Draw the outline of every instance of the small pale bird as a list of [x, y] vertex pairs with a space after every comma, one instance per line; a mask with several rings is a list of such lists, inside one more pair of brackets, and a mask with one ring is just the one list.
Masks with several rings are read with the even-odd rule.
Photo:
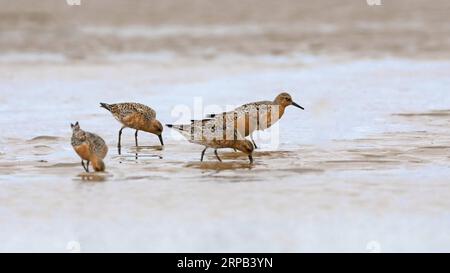
[[[71, 124], [72, 134], [71, 143], [75, 151], [82, 159], [81, 164], [86, 172], [89, 172], [89, 165], [91, 162], [95, 171], [100, 172], [105, 171], [105, 165], [103, 161], [107, 154], [108, 150], [107, 146], [102, 138], [95, 134], [82, 130], [78, 122], [74, 123], [76, 124]], [[87, 161], [85, 166], [84, 161]]]
[[218, 114], [210, 114], [206, 116], [209, 118], [214, 118], [222, 116], [225, 119], [229, 120], [237, 116], [237, 122], [235, 123], [240, 134], [246, 137], [250, 135], [250, 137], [255, 148], [257, 147], [252, 135], [255, 130], [264, 130], [271, 127], [274, 124], [283, 116], [286, 108], [291, 105], [304, 110], [304, 108], [293, 101], [290, 94], [283, 92], [278, 95], [273, 101], [262, 101], [245, 104], [231, 111]]
[[156, 112], [151, 108], [145, 105], [138, 103], [122, 103], [112, 104], [100, 103], [100, 106], [106, 109], [111, 112], [114, 117], [123, 125], [119, 132], [118, 143], [119, 154], [120, 154], [121, 142], [121, 138], [122, 132], [124, 128], [130, 128], [135, 129], [135, 143], [138, 147], [138, 131], [142, 131], [150, 133], [157, 135], [159, 139], [162, 146], [164, 146], [163, 138], [162, 137], [163, 127], [161, 123], [156, 119]]
[[252, 165], [253, 161], [253, 157], [252, 155], [254, 149], [253, 145], [250, 141], [239, 135], [230, 122], [225, 122], [221, 119], [206, 119], [204, 120], [192, 120], [190, 124], [178, 125], [166, 124], [169, 128], [173, 128], [182, 134], [189, 142], [205, 146], [204, 150], [202, 152], [200, 161], [203, 161], [205, 153], [208, 148], [213, 148], [215, 155], [220, 162], [222, 161], [218, 154], [217, 150], [223, 148], [232, 148], [241, 151], [247, 155]]

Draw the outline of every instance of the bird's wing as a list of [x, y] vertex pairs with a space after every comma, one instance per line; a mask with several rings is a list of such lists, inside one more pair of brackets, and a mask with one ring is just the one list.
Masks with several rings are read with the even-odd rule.
[[167, 124], [168, 127], [173, 129], [177, 131], [184, 137], [188, 140], [192, 142], [192, 140], [196, 138], [196, 132], [199, 131], [199, 130], [195, 124], [195, 122], [191, 122], [191, 124], [181, 124], [177, 125]]
[[143, 115], [148, 119], [155, 119], [156, 117], [156, 113], [152, 108], [142, 104], [138, 103], [133, 103], [132, 106], [133, 110]]
[[99, 154], [97, 153], [101, 153], [101, 151], [105, 149], [106, 145], [105, 141], [99, 136], [96, 134], [88, 132], [86, 132], [88, 141], [90, 141], [92, 145], [90, 145], [90, 147], [94, 153]]
[[227, 119], [225, 120], [221, 117], [213, 119], [192, 120], [190, 124], [174, 125], [168, 125], [169, 127], [174, 129], [181, 133], [188, 141], [199, 144], [206, 145], [219, 141], [224, 140], [240, 140], [245, 138], [235, 129], [234, 123], [234, 119]]
[[228, 115], [224, 116], [220, 116], [216, 118], [206, 121], [203, 125], [203, 137], [207, 140], [232, 140], [243, 139], [243, 137], [238, 131], [235, 123], [237, 118], [237, 115]]
[[107, 105], [109, 110], [118, 121], [123, 122], [130, 119], [134, 119], [137, 116], [141, 116], [147, 120], [151, 120], [156, 118], [156, 112], [151, 108], [145, 105], [137, 103], [119, 103]]
[[233, 115], [237, 114], [239, 118], [240, 117], [244, 115], [258, 115], [256, 114], [260, 105], [270, 105], [274, 103], [270, 101], [260, 101], [256, 102], [248, 103], [234, 109], [234, 110], [217, 114], [209, 114], [205, 116], [209, 118], [214, 118], [220, 116], [224, 116]]

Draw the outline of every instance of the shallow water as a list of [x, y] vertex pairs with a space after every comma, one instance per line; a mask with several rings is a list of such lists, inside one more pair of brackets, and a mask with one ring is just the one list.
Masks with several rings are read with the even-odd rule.
[[[16, 62], [0, 64], [0, 119], [2, 131], [0, 138], [0, 251], [68, 251], [72, 242], [78, 242], [82, 251], [331, 251], [450, 251], [450, 186], [447, 181], [450, 174], [450, 76], [450, 62], [397, 59], [348, 61], [336, 58], [307, 64], [301, 56], [274, 63], [264, 57], [231, 57], [212, 60], [154, 59], [151, 63], [128, 61], [117, 63], [42, 63]], [[117, 154], [116, 144], [119, 125], [108, 112], [98, 106], [99, 102], [138, 101], [154, 107], [163, 123], [181, 122], [177, 108], [193, 109], [196, 104], [204, 105], [192, 115], [199, 118], [217, 107], [234, 106], [250, 101], [272, 99], [281, 90], [287, 90], [307, 111], [289, 108], [277, 127], [255, 137], [261, 148], [254, 153], [255, 164], [250, 166], [246, 157], [231, 150], [219, 151], [224, 163], [218, 163], [210, 149], [204, 163], [199, 162], [202, 147], [188, 143], [170, 129], [165, 128], [165, 148], [160, 150], [157, 137], [140, 133], [140, 147], [134, 147], [134, 130], [124, 130], [122, 155]], [[70, 146], [70, 122], [80, 121], [82, 129], [102, 135], [110, 148], [106, 161], [107, 173], [84, 173], [79, 160]]]

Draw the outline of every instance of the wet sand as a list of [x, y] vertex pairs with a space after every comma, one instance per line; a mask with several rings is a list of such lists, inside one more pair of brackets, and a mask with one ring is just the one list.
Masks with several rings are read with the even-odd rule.
[[[223, 62], [190, 61], [188, 68], [182, 61], [166, 63], [76, 64], [41, 64], [38, 68], [25, 64], [12, 64], [0, 67], [2, 129], [0, 160], [2, 251], [66, 251], [67, 242], [77, 241], [85, 251], [369, 251], [374, 241], [385, 251], [448, 251], [449, 241], [447, 236], [450, 187], [447, 182], [450, 171], [450, 118], [448, 90], [449, 80], [443, 71], [450, 71], [450, 62], [391, 60], [331, 61], [312, 65], [292, 64], [286, 65], [262, 64], [260, 59], [248, 58], [239, 66]], [[217, 162], [212, 152], [207, 153], [206, 162], [199, 163], [201, 147], [188, 143], [169, 129], [165, 129], [166, 148], [160, 150], [156, 136], [140, 133], [140, 148], [134, 147], [134, 131], [125, 129], [123, 154], [119, 156], [115, 148], [119, 124], [105, 111], [98, 106], [99, 101], [139, 101], [154, 106], [163, 122], [175, 122], [178, 117], [170, 114], [178, 104], [193, 108], [195, 95], [203, 98], [205, 104], [235, 104], [274, 97], [282, 84], [307, 111], [289, 108], [280, 123], [280, 146], [272, 146], [267, 133], [255, 138], [262, 148], [255, 153], [255, 164], [251, 167], [244, 156], [231, 150], [221, 150], [224, 163]], [[83, 128], [97, 133], [106, 139], [111, 151], [106, 159], [107, 173], [86, 175], [70, 145], [70, 122], [80, 121]], [[390, 77], [373, 76], [382, 73]]]
[[[447, 181], [450, 174], [450, 72], [447, 8], [447, 1], [436, 1], [434, 6], [421, 1], [388, 1], [382, 8], [343, 4], [326, 10], [318, 4], [290, 1], [274, 6], [267, 1], [236, 6], [230, 1], [219, 1], [211, 16], [204, 14], [206, 0], [191, 6], [177, 9], [166, 1], [130, 2], [128, 11], [117, 3], [107, 6], [101, 16], [92, 7], [103, 7], [101, 1], [82, 3], [81, 10], [45, 1], [38, 7], [27, 6], [24, 1], [2, 1], [0, 47], [0, 188], [0, 251], [70, 251], [72, 242], [80, 243], [81, 251], [223, 252], [376, 251], [450, 251], [450, 186]], [[194, 109], [199, 102], [203, 107], [192, 116], [198, 118], [211, 111], [252, 101], [272, 99], [282, 90], [287, 91], [307, 110], [288, 108], [277, 128], [258, 134], [255, 139], [261, 148], [254, 153], [255, 164], [250, 166], [246, 157], [231, 150], [220, 151], [224, 163], [218, 163], [210, 149], [204, 163], [199, 162], [202, 147], [188, 143], [175, 132], [166, 127], [164, 134], [166, 145], [162, 150], [156, 136], [140, 133], [140, 147], [134, 147], [134, 130], [124, 130], [122, 155], [118, 155], [116, 148], [119, 125], [108, 112], [99, 107], [99, 102], [137, 101], [153, 106], [164, 123], [181, 122], [177, 109]], [[97, 133], [105, 139], [111, 150], [106, 158], [107, 173], [85, 174], [70, 144], [70, 123], [79, 121], [83, 129]]]

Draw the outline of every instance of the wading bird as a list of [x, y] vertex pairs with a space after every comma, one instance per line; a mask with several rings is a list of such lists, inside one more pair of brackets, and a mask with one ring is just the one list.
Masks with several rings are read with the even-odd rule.
[[[72, 134], [71, 143], [75, 151], [82, 159], [81, 164], [87, 173], [89, 170], [89, 165], [91, 161], [93, 167], [95, 171], [105, 171], [105, 165], [103, 160], [107, 154], [108, 150], [104, 140], [102, 138], [95, 134], [88, 132], [82, 130], [78, 122], [74, 123], [76, 124], [71, 124]], [[85, 166], [84, 161], [87, 161]]]
[[273, 101], [262, 101], [245, 104], [231, 111], [218, 114], [211, 114], [207, 115], [207, 118], [216, 118], [221, 116], [225, 119], [230, 119], [228, 118], [237, 116], [236, 128], [240, 134], [246, 137], [250, 135], [250, 137], [255, 148], [257, 147], [252, 135], [255, 130], [264, 130], [271, 127], [274, 124], [283, 116], [286, 108], [291, 105], [304, 110], [304, 108], [293, 101], [290, 94], [283, 92], [278, 95]]
[[203, 120], [192, 120], [190, 124], [176, 125], [168, 124], [165, 125], [176, 130], [182, 134], [189, 142], [201, 145], [205, 147], [201, 154], [201, 162], [203, 160], [205, 153], [208, 148], [213, 148], [215, 155], [220, 162], [222, 161], [218, 154], [217, 150], [223, 148], [232, 148], [241, 151], [247, 155], [252, 165], [253, 161], [253, 156], [252, 156], [254, 148], [252, 143], [241, 136], [239, 134], [234, 128], [233, 124], [230, 124], [231, 121], [223, 122], [223, 119], [207, 119]]
[[106, 109], [111, 112], [114, 117], [123, 125], [119, 132], [118, 143], [119, 155], [121, 148], [121, 138], [122, 132], [124, 128], [131, 128], [136, 130], [135, 135], [135, 143], [138, 147], [138, 131], [143, 131], [157, 135], [159, 139], [162, 146], [164, 146], [163, 138], [162, 137], [163, 127], [161, 123], [156, 119], [156, 112], [151, 108], [145, 105], [138, 103], [122, 103], [112, 104], [100, 103], [100, 106]]

